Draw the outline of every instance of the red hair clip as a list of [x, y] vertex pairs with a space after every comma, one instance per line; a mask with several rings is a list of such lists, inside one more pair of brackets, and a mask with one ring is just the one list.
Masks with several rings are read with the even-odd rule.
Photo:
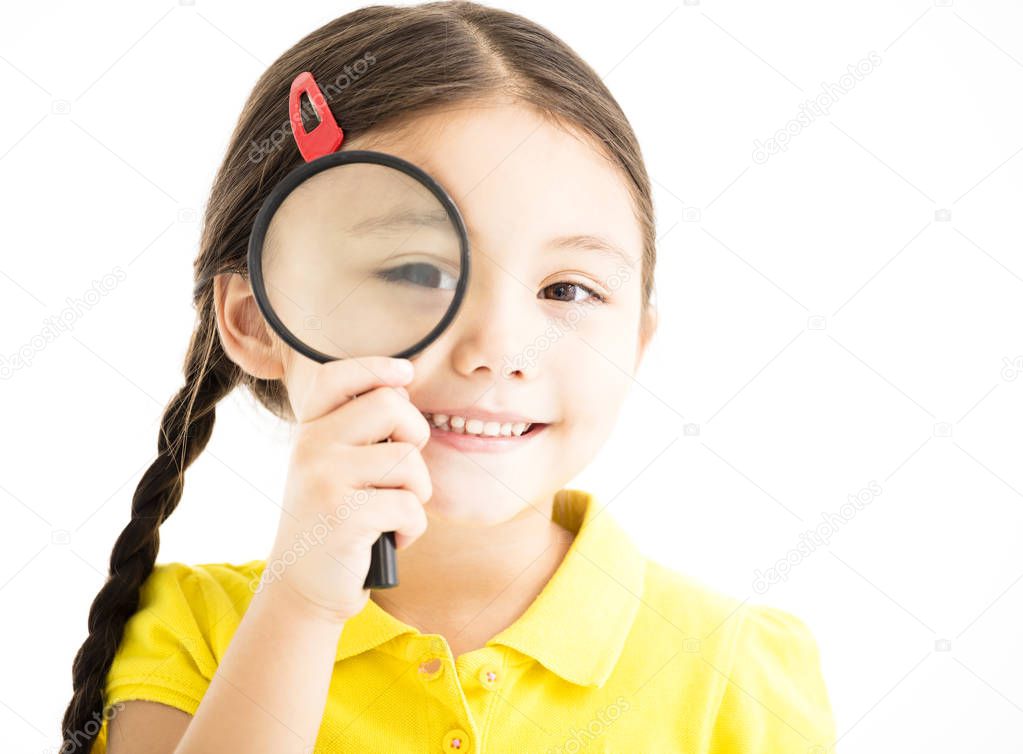
[[[343, 141], [343, 132], [337, 123], [311, 72], [306, 71], [299, 74], [292, 82], [289, 100], [290, 119], [295, 140], [304, 160], [308, 162], [337, 150]], [[301, 114], [301, 96], [304, 92], [314, 107], [320, 123], [311, 131], [306, 131]]]

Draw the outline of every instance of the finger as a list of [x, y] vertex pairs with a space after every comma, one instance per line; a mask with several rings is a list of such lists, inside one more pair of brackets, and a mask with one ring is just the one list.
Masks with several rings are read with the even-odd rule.
[[372, 489], [367, 491], [364, 509], [358, 516], [359, 525], [366, 534], [367, 538], [374, 542], [383, 532], [396, 531], [395, 543], [397, 549], [402, 549], [423, 533], [427, 525], [427, 519], [422, 503], [413, 493], [403, 489]]
[[408, 360], [373, 356], [339, 360], [315, 365], [312, 381], [304, 392], [306, 397], [296, 409], [296, 419], [300, 422], [309, 422], [327, 414], [357, 396], [381, 385], [401, 386], [410, 383], [415, 369], [403, 368], [404, 364], [412, 365]]
[[382, 443], [349, 449], [345, 456], [345, 463], [350, 464], [349, 479], [353, 487], [361, 487], [405, 489], [413, 493], [424, 504], [432, 495], [432, 482], [427, 465], [418, 449], [414, 446], [404, 442], [396, 443]]
[[394, 442], [409, 443], [417, 447], [423, 447], [429, 439], [431, 430], [428, 420], [409, 400], [390, 387], [378, 387], [348, 402], [332, 413], [317, 420], [315, 430], [318, 436], [349, 445], [368, 445], [390, 439]]

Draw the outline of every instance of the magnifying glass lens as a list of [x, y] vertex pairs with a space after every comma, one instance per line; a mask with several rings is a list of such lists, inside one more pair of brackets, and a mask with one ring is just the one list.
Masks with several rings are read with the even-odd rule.
[[404, 171], [371, 162], [349, 162], [320, 170], [296, 186], [276, 209], [266, 227], [261, 256], [263, 284], [270, 307], [283, 325], [303, 344], [331, 358], [400, 354], [420, 342], [438, 326], [454, 303], [456, 288], [462, 275], [461, 235], [445, 206], [430, 188]]
[[[435, 180], [414, 165], [392, 155], [356, 150], [328, 154], [295, 169], [270, 193], [257, 215], [248, 248], [248, 268], [259, 308], [275, 331], [289, 346], [318, 361], [380, 355], [409, 357], [419, 352], [443, 332], [455, 315], [466, 289], [469, 272], [469, 244], [464, 224], [454, 202]], [[373, 546], [365, 587], [388, 588], [398, 585], [394, 532], [384, 532]]]

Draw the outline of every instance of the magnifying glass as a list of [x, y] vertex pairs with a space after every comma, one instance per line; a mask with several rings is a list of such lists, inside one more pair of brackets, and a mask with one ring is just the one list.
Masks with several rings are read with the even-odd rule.
[[[364, 150], [337, 151], [344, 137], [310, 72], [304, 72], [293, 80], [289, 102], [292, 130], [305, 162], [291, 171], [268, 195], [256, 216], [248, 247], [248, 272], [256, 301], [267, 322], [291, 348], [320, 363], [346, 358], [382, 354], [405, 359], [423, 350], [441, 334], [455, 316], [467, 287], [470, 264], [468, 236], [459, 210], [440, 184], [422, 169], [394, 155]], [[398, 585], [394, 532], [385, 532], [374, 545], [364, 588], [390, 588]], [[302, 119], [302, 101], [312, 103], [320, 123], [307, 132]]]

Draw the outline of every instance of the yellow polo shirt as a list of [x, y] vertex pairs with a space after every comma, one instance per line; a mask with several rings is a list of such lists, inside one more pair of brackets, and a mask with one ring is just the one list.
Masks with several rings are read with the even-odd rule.
[[[553, 753], [557, 752], [803, 754], [824, 752], [835, 740], [834, 723], [814, 638], [799, 618], [776, 608], [738, 602], [644, 557], [612, 516], [601, 509], [591, 493], [564, 488], [555, 494], [552, 519], [577, 534], [563, 562], [524, 614], [480, 648], [454, 657], [443, 636], [423, 633], [389, 614], [372, 600], [344, 625], [315, 752]], [[242, 617], [266, 561], [241, 563], [159, 564], [143, 586], [139, 610], [131, 617], [106, 682], [106, 705], [136, 699], [161, 702], [194, 714]], [[92, 752], [104, 754], [107, 728], [105, 721]]]

